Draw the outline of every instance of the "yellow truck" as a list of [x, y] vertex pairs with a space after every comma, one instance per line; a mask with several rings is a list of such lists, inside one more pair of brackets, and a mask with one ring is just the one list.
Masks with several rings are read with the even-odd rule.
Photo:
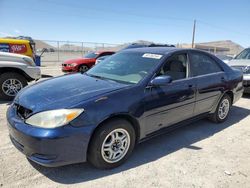
[[34, 59], [35, 61], [35, 44], [32, 39], [28, 40], [23, 39], [9, 38], [0, 38], [0, 51], [2, 52], [6, 52], [19, 54], [28, 56]]

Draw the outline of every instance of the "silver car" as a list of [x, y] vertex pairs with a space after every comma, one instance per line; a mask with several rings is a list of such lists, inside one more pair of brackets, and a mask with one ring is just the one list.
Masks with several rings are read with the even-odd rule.
[[250, 48], [247, 48], [244, 50], [232, 60], [228, 63], [231, 67], [241, 70], [243, 73], [244, 74], [243, 81], [244, 89], [245, 87], [244, 93], [250, 93]]

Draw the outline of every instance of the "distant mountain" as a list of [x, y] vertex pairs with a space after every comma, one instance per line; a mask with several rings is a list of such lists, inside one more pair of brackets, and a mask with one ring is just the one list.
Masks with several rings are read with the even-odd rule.
[[210, 46], [219, 47], [228, 48], [230, 49], [228, 53], [228, 54], [233, 55], [240, 53], [244, 48], [240, 45], [230, 40], [224, 40], [220, 41], [214, 41], [210, 42], [198, 43], [198, 44]]
[[[235, 55], [241, 52], [244, 48], [240, 45], [230, 40], [224, 40], [220, 41], [213, 41], [209, 42], [195, 43], [195, 48], [203, 50], [206, 49], [210, 49], [209, 51], [213, 52], [214, 49], [219, 48], [217, 49], [221, 48], [225, 50], [223, 53], [225, 55]], [[177, 44], [177, 47], [182, 48], [191, 48], [191, 44], [187, 44], [183, 43], [184, 44]]]
[[36, 45], [36, 49], [38, 50], [42, 50], [44, 48], [51, 48], [56, 49], [56, 47], [49, 44], [43, 41], [39, 40], [34, 40], [34, 41]]
[[68, 44], [64, 44], [59, 47], [61, 49], [59, 50], [66, 51], [73, 51], [77, 52], [82, 51], [92, 51], [93, 49], [89, 47], [84, 47], [83, 45], [83, 47], [78, 45]]
[[[59, 45], [59, 49], [62, 51], [70, 51], [75, 52], [84, 51], [86, 52], [100, 50], [109, 50], [116, 51], [120, 50], [133, 43], [146, 44], [150, 44], [155, 42], [143, 40], [138, 40], [130, 43], [126, 43], [118, 45], [110, 45], [104, 44], [103, 46], [99, 44], [100, 45], [94, 45], [86, 43], [83, 43], [83, 48], [81, 45], [73, 44], [66, 44], [60, 45], [60, 42]], [[229, 55], [234, 55], [240, 53], [244, 48], [240, 45], [230, 40], [223, 40], [221, 41], [214, 41], [210, 42], [196, 43], [196, 45], [200, 45], [209, 47], [214, 48], [218, 47], [219, 48], [227, 48], [230, 50], [226, 52]], [[43, 48], [52, 48], [56, 50], [57, 50], [57, 44], [56, 41], [54, 45], [52, 45], [47, 43], [47, 42], [39, 40], [35, 40], [37, 50], [41, 50]], [[177, 44], [176, 46], [180, 48], [191, 48], [191, 44], [186, 44], [182, 43], [184, 44]]]

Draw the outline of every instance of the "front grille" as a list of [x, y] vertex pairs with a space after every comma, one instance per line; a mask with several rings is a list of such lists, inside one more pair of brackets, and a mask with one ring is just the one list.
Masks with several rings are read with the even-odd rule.
[[16, 112], [19, 117], [23, 119], [26, 119], [31, 115], [32, 111], [32, 110], [26, 108], [18, 104], [15, 104], [16, 110]]
[[243, 80], [243, 86], [245, 87], [249, 87], [250, 85], [250, 81], [246, 80]]

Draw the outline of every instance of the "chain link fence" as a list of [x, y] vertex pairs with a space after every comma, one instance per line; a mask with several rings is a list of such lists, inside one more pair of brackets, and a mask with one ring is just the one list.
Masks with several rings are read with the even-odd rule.
[[[120, 50], [123, 46], [119, 44], [100, 43], [86, 42], [61, 41], [43, 40], [35, 40], [36, 46], [36, 51], [37, 55], [43, 54], [42, 55], [41, 58], [42, 64], [49, 64], [53, 63], [55, 64], [60, 63], [68, 59], [81, 57], [85, 54], [91, 52], [101, 50], [109, 50], [116, 51]], [[48, 49], [42, 54], [42, 52], [44, 48]]]

